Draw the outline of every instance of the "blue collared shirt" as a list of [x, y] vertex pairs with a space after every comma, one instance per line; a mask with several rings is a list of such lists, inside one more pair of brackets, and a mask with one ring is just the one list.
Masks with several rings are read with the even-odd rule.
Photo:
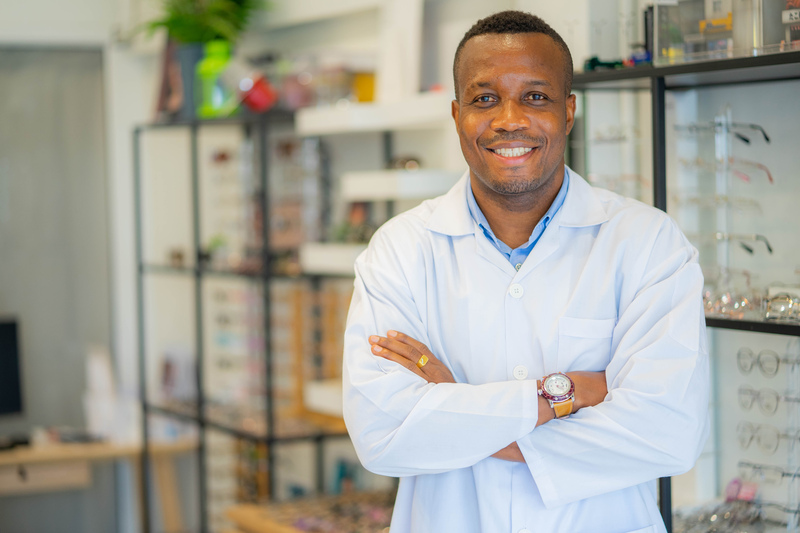
[[484, 234], [518, 271], [540, 238], [551, 221], [563, 204], [568, 191], [569, 181], [569, 170], [565, 167], [564, 179], [561, 187], [551, 206], [536, 226], [527, 242], [521, 246], [513, 250], [506, 244], [495, 236], [485, 216], [480, 209], [470, 186], [467, 187], [467, 198], [469, 210], [473, 219], [481, 228]]

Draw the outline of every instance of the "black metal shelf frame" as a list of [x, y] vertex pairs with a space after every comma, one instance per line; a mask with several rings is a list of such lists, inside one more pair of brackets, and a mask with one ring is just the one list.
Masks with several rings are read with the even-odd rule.
[[[301, 434], [277, 435], [273, 396], [270, 283], [272, 279], [315, 279], [319, 276], [274, 274], [272, 270], [269, 235], [270, 213], [268, 147], [270, 126], [275, 123], [285, 123], [293, 119], [292, 112], [274, 111], [264, 115], [222, 119], [150, 124], [135, 127], [133, 134], [133, 156], [137, 278], [136, 282], [139, 356], [139, 389], [142, 412], [142, 454], [143, 480], [141, 488], [143, 529], [146, 533], [151, 531], [151, 497], [149, 488], [151, 483], [149, 441], [149, 415], [164, 416], [198, 426], [198, 449], [200, 532], [208, 531], [206, 460], [206, 429], [213, 429], [244, 440], [269, 444], [310, 441], [315, 443], [317, 459], [322, 459], [324, 439], [346, 437], [347, 433], [321, 430]], [[189, 130], [190, 139], [192, 244], [195, 254], [201, 249], [198, 135], [200, 127], [234, 125], [243, 127], [247, 136], [255, 136], [258, 143], [255, 150], [262, 207], [262, 264], [259, 272], [243, 272], [210, 268], [196, 264], [184, 267], [147, 263], [144, 256], [142, 153], [141, 138], [145, 132], [167, 128], [183, 128]], [[258, 282], [263, 288], [263, 319], [265, 370], [265, 385], [264, 434], [259, 434], [217, 421], [205, 415], [206, 404], [204, 381], [205, 352], [203, 334], [203, 281], [210, 277], [233, 277]], [[149, 401], [146, 380], [147, 370], [145, 304], [145, 278], [152, 275], [185, 276], [192, 279], [195, 302], [196, 388], [198, 392], [192, 414], [177, 408], [154, 405]], [[273, 496], [276, 478], [274, 454], [270, 447], [266, 457], [271, 498]], [[321, 461], [317, 466], [317, 488], [322, 489], [324, 474]]]
[[[666, 172], [666, 120], [665, 99], [666, 91], [735, 84], [771, 82], [800, 79], [800, 51], [791, 51], [761, 56], [688, 63], [658, 67], [645, 66], [612, 70], [601, 70], [585, 73], [575, 73], [573, 80], [573, 89], [580, 91], [615, 91], [626, 90], [649, 91], [651, 95], [653, 174], [653, 206], [665, 211], [667, 207]], [[774, 322], [740, 320], [720, 318], [706, 318], [706, 326], [715, 328], [751, 331], [800, 337], [800, 325]], [[672, 532], [671, 478], [660, 478], [659, 483], [659, 507], [668, 532]]]

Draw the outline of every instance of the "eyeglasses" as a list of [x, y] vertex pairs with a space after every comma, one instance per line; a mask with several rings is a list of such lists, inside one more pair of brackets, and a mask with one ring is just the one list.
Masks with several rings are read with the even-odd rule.
[[683, 197], [674, 195], [670, 197], [670, 202], [679, 205], [693, 205], [702, 207], [713, 208], [723, 206], [729, 206], [738, 211], [755, 211], [762, 214], [762, 209], [760, 203], [752, 198], [732, 197], [725, 195], [719, 195], [704, 197], [691, 196]]
[[769, 254], [773, 254], [773, 249], [768, 239], [763, 234], [746, 234], [717, 232], [711, 235], [703, 235], [687, 233], [686, 235], [689, 240], [699, 242], [728, 241], [737, 241], [742, 248], [751, 255], [755, 253], [755, 248], [749, 243], [759, 242], [763, 242]]
[[762, 389], [758, 391], [747, 385], [741, 385], [738, 390], [738, 398], [740, 407], [744, 410], [750, 410], [755, 402], [757, 402], [760, 410], [766, 415], [774, 415], [781, 400], [788, 402], [800, 402], [800, 398], [782, 396], [772, 389]]
[[738, 165], [757, 169], [763, 171], [766, 175], [770, 183], [774, 185], [774, 179], [769, 169], [764, 164], [753, 161], [735, 157], [729, 157], [728, 160], [729, 164], [734, 165]]
[[736, 234], [717, 232], [714, 236], [716, 240], [739, 241], [740, 245], [746, 251], [752, 255], [755, 251], [752, 247], [745, 243], [745, 241], [753, 242], [758, 241], [763, 242], [768, 252], [772, 255], [773, 251], [771, 245], [765, 236], [760, 234]]
[[743, 480], [748, 481], [762, 482], [770, 484], [779, 484], [783, 478], [788, 477], [795, 478], [800, 477], [800, 468], [793, 471], [788, 471], [782, 467], [776, 466], [753, 463], [748, 461], [740, 461], [737, 466], [740, 468], [740, 475]]
[[[761, 133], [766, 143], [770, 143], [770, 139], [765, 130], [759, 124], [729, 122], [726, 124], [720, 120], [712, 122], [699, 124], [677, 125], [674, 127], [678, 130], [685, 130], [693, 133], [701, 131], [712, 130], [716, 132], [722, 130], [723, 126], [727, 126], [728, 130], [741, 129], [748, 129], [755, 130]], [[751, 144], [751, 139], [740, 132], [732, 131], [733, 135], [738, 139], [747, 144]]]
[[781, 363], [793, 365], [798, 364], [798, 359], [793, 359], [781, 358], [777, 353], [772, 350], [767, 349], [763, 350], [756, 356], [751, 348], [745, 347], [741, 347], [737, 353], [737, 365], [741, 373], [745, 375], [750, 374], [755, 363], [764, 377], [774, 377], [778, 372]]
[[[734, 167], [737, 166], [751, 168], [764, 172], [770, 184], [774, 184], [774, 178], [767, 166], [758, 162], [736, 157], [730, 157], [726, 159], [729, 166], [726, 170], [748, 184], [752, 181], [751, 175], [744, 171]], [[686, 167], [702, 169], [711, 172], [716, 172], [725, 163], [725, 159], [716, 159], [712, 161], [707, 161], [699, 157], [692, 159], [679, 158], [679, 162]]]
[[705, 311], [708, 316], [719, 316], [736, 319], [743, 319], [746, 313], [756, 313], [758, 306], [757, 295], [752, 289], [752, 273], [747, 270], [742, 270], [720, 267], [714, 272], [704, 269], [705, 278], [711, 285], [703, 289], [703, 302]]
[[765, 319], [770, 320], [790, 320], [795, 321], [800, 320], [800, 298], [794, 297], [787, 293], [779, 293], [767, 299], [766, 308]]
[[800, 440], [797, 434], [780, 433], [778, 429], [773, 426], [764, 424], [754, 425], [749, 422], [743, 421], [738, 424], [737, 429], [737, 438], [742, 449], [748, 449], [754, 438], [758, 446], [761, 451], [767, 454], [772, 454], [776, 452], [781, 438], [792, 440]]

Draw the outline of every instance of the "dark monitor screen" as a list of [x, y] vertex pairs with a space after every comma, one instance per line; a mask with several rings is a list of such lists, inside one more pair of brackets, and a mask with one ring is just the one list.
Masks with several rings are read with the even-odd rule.
[[22, 413], [21, 383], [20, 376], [20, 357], [17, 321], [0, 318], [0, 415]]

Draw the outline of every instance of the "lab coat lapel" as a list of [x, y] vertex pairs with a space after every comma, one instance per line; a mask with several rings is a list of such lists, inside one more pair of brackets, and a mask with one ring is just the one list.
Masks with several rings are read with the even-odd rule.
[[495, 266], [512, 278], [518, 273], [509, 261], [485, 235], [479, 225], [473, 221], [477, 255], [481, 257]]
[[532, 271], [559, 248], [563, 232], [562, 228], [591, 226], [603, 223], [609, 219], [605, 209], [600, 201], [596, 196], [592, 187], [579, 175], [569, 168], [570, 180], [568, 192], [563, 204], [524, 263], [519, 272], [518, 279], [520, 279]]
[[482, 230], [472, 217], [469, 211], [467, 200], [467, 191], [469, 172], [468, 170], [457, 183], [443, 196], [431, 215], [426, 226], [428, 230], [454, 237], [473, 235], [477, 255], [497, 267], [510, 276], [517, 273], [505, 257], [493, 245], [483, 234]]

